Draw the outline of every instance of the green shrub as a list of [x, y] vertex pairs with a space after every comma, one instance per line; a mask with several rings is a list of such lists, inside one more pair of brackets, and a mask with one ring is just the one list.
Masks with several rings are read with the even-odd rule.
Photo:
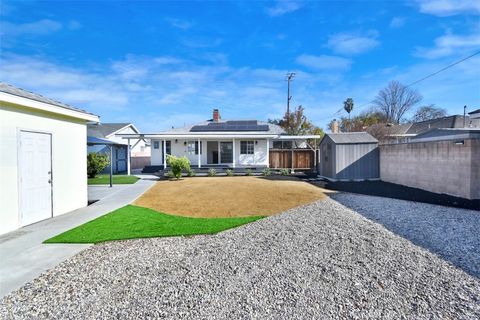
[[195, 170], [194, 170], [190, 168], [191, 169], [187, 170], [187, 175], [188, 177], [192, 177], [196, 176], [196, 174]]
[[173, 172], [172, 171], [168, 171], [166, 175], [168, 177], [166, 178], [172, 179], [176, 178]]
[[290, 175], [290, 170], [288, 169], [281, 169], [280, 172], [281, 175], [286, 176]]
[[252, 176], [253, 174], [253, 170], [251, 169], [247, 169], [246, 172], [247, 177], [248, 176]]
[[174, 176], [177, 180], [181, 178], [182, 174], [182, 171], [189, 171], [191, 167], [190, 166], [190, 162], [187, 157], [183, 156], [184, 157], [178, 157], [170, 155], [167, 155], [167, 163], [168, 165], [171, 169]]
[[89, 178], [95, 178], [97, 174], [101, 172], [104, 168], [108, 166], [110, 162], [107, 156], [108, 155], [97, 153], [91, 153], [87, 155], [87, 173]]
[[212, 168], [211, 167], [208, 171], [208, 175], [209, 177], [213, 177], [216, 176], [217, 172], [216, 169]]
[[233, 176], [234, 175], [234, 171], [231, 169], [227, 169], [226, 171], [226, 175], [229, 176]]
[[270, 176], [272, 174], [271, 169], [267, 167], [268, 168], [264, 168], [262, 172], [264, 176]]

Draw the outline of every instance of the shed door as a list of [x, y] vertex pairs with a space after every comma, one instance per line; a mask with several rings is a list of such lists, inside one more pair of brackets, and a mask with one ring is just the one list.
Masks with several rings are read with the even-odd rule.
[[30, 224], [52, 217], [52, 209], [51, 156], [51, 134], [22, 131], [20, 133], [19, 160], [19, 180], [20, 186], [19, 191], [20, 203], [20, 221], [22, 226]]

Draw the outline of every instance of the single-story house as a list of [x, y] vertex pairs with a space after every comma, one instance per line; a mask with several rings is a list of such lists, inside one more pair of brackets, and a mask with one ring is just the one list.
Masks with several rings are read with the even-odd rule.
[[166, 155], [185, 156], [189, 159], [193, 168], [264, 168], [268, 167], [307, 170], [315, 170], [316, 156], [316, 142], [321, 136], [315, 135], [290, 136], [286, 134], [282, 128], [276, 125], [255, 120], [222, 120], [218, 109], [214, 109], [212, 119], [197, 124], [155, 133], [129, 134], [117, 134], [125, 139], [146, 139], [150, 141], [151, 147], [151, 161], [150, 165], [155, 171], [167, 168], [167, 159]]
[[480, 119], [480, 109], [477, 109], [473, 111], [468, 113], [470, 118], [473, 119]]
[[87, 191], [86, 156], [87, 122], [98, 122], [100, 117], [85, 111], [25, 90], [0, 82], [0, 234], [2, 234], [39, 221], [63, 214], [87, 205]]
[[459, 128], [480, 128], [480, 116], [475, 117], [477, 110], [470, 113], [471, 116], [455, 115], [449, 116], [417, 122], [401, 124], [376, 124], [367, 129], [368, 132], [378, 137], [382, 143], [406, 143], [410, 141], [420, 134], [436, 128], [452, 128], [450, 129]]
[[378, 140], [366, 132], [350, 132], [348, 133], [329, 133], [324, 136], [320, 143], [320, 176], [333, 180], [362, 180], [379, 179], [379, 157]]
[[[131, 123], [89, 123], [87, 127], [87, 136], [114, 142], [112, 155], [113, 173], [123, 173], [128, 171], [128, 161], [131, 160], [130, 169], [141, 169], [138, 164], [149, 164], [150, 152], [150, 146], [145, 139], [133, 139], [129, 141], [130, 145], [130, 157], [128, 157], [129, 148], [126, 140], [116, 135], [119, 134], [138, 134], [139, 130]], [[103, 145], [88, 145], [88, 153], [94, 152], [98, 152], [110, 155], [110, 147]], [[104, 172], [110, 172], [110, 166], [104, 169]]]

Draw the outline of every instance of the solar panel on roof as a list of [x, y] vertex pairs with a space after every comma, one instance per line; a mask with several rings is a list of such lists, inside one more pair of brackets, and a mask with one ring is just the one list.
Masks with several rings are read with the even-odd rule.
[[220, 123], [213, 122], [206, 125], [201, 125], [193, 126], [190, 131], [193, 132], [207, 132], [211, 131], [215, 132], [224, 131], [269, 131], [269, 125], [258, 125], [258, 122], [255, 120], [238, 120], [236, 121], [228, 121]]

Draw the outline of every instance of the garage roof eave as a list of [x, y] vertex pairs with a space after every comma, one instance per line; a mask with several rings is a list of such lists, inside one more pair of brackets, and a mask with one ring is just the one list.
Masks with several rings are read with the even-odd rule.
[[91, 122], [99, 122], [100, 120], [99, 116], [86, 112], [78, 111], [73, 109], [69, 109], [55, 105], [31, 99], [11, 94], [10, 93], [0, 92], [0, 102], [4, 102], [8, 104], [39, 110], [62, 115]]

